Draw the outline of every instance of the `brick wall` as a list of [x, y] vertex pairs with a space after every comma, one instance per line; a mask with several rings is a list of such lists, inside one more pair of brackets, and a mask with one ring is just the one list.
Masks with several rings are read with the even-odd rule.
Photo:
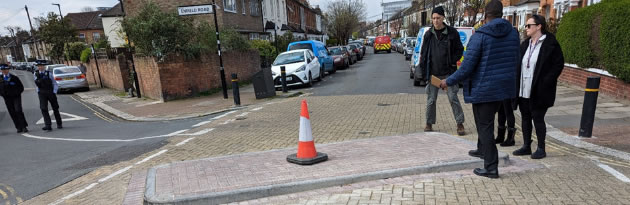
[[134, 61], [137, 74], [140, 86], [140, 90], [143, 97], [146, 97], [156, 99], [162, 99], [162, 89], [160, 81], [160, 76], [159, 69], [158, 65], [152, 57], [140, 57], [134, 56]]
[[118, 59], [98, 59], [98, 69], [93, 59], [88, 63], [82, 63], [79, 61], [72, 61], [70, 65], [79, 66], [82, 64], [86, 67], [86, 77], [89, 84], [99, 86], [100, 88], [99, 75], [104, 87], [110, 88], [121, 91], [125, 91], [133, 85], [129, 81], [129, 73], [130, 67], [126, 66], [128, 65], [126, 59], [122, 56], [118, 56]]
[[[151, 57], [136, 57], [136, 69], [140, 78], [141, 92], [147, 97], [166, 101], [188, 97], [197, 96], [201, 93], [212, 89], [221, 87], [220, 73], [218, 56], [213, 54], [203, 56], [197, 60], [187, 60], [181, 56], [171, 56], [163, 62], [157, 63]], [[237, 73], [240, 81], [249, 80], [255, 72], [260, 71], [260, 61], [258, 51], [237, 52], [229, 51], [224, 53], [223, 57], [226, 80], [229, 86], [231, 83], [231, 73]]]
[[630, 99], [630, 83], [625, 83], [619, 79], [587, 71], [582, 69], [570, 67], [565, 67], [561, 75], [560, 76], [559, 81], [584, 88], [586, 84], [587, 77], [592, 76], [600, 76], [600, 89], [599, 93], [615, 98], [620, 99], [626, 100]]

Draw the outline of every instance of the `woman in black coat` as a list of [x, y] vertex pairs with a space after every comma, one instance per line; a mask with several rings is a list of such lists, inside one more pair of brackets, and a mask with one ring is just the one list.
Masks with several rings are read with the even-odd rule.
[[[534, 15], [527, 20], [526, 29], [528, 38], [522, 43], [520, 48], [521, 56], [521, 61], [518, 65], [517, 76], [517, 103], [520, 108], [522, 119], [522, 128], [524, 143], [521, 148], [513, 152], [514, 155], [531, 155], [531, 159], [540, 159], [546, 157], [545, 147], [546, 125], [544, 118], [548, 109], [554, 105], [556, 93], [557, 80], [564, 67], [564, 59], [561, 47], [553, 34], [548, 33], [544, 17]], [[531, 146], [532, 120], [536, 129], [536, 133], [538, 141], [537, 149], [532, 155]]]

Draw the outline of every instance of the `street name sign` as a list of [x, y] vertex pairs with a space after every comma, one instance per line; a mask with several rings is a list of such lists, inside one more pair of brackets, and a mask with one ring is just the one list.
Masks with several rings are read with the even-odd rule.
[[179, 16], [195, 15], [204, 14], [209, 14], [213, 12], [213, 9], [211, 4], [207, 4], [209, 5], [200, 5], [182, 6], [178, 7], [178, 12]]

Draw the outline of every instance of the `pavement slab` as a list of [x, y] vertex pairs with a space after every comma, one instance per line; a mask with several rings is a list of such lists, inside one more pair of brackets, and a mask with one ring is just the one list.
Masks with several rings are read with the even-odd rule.
[[[296, 152], [295, 148], [284, 149], [173, 163], [149, 169], [145, 199], [148, 204], [215, 204], [246, 200], [328, 187], [344, 185], [359, 182], [426, 173], [442, 172], [476, 168], [483, 166], [483, 160], [466, 155], [468, 151], [477, 147], [470, 142], [444, 133], [420, 133], [400, 136], [380, 137], [329, 144], [319, 145], [318, 151], [329, 154], [329, 161], [309, 166], [302, 166], [286, 162], [286, 156]], [[509, 164], [509, 157], [501, 152], [500, 161], [502, 165]]]

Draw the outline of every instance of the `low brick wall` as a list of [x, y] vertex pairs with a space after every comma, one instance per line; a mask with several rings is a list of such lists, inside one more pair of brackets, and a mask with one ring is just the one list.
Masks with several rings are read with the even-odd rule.
[[614, 98], [626, 100], [630, 100], [630, 84], [622, 81], [616, 78], [592, 72], [583, 69], [570, 67], [565, 66], [562, 73], [559, 78], [559, 81], [584, 88], [586, 85], [587, 77], [592, 76], [600, 76], [600, 93]]
[[93, 58], [89, 63], [82, 63], [78, 61], [72, 61], [70, 65], [79, 66], [82, 64], [86, 67], [86, 75], [89, 84], [99, 86], [100, 88], [99, 75], [104, 87], [110, 88], [121, 91], [125, 91], [133, 85], [129, 81], [129, 69], [126, 59], [122, 56], [118, 56], [117, 59], [98, 59], [98, 69]]
[[[172, 56], [164, 60], [164, 62], [155, 62], [154, 58], [150, 57], [135, 57], [136, 69], [138, 73], [143, 96], [166, 101], [188, 97], [197, 96], [201, 93], [212, 89], [221, 87], [219, 59], [217, 54], [209, 54], [203, 56], [199, 59], [193, 60], [187, 60], [181, 56]], [[240, 81], [249, 80], [254, 74], [260, 70], [260, 58], [257, 51], [247, 51], [243, 52], [229, 51], [223, 53], [223, 61], [227, 84], [231, 85], [231, 73], [236, 73]]]

